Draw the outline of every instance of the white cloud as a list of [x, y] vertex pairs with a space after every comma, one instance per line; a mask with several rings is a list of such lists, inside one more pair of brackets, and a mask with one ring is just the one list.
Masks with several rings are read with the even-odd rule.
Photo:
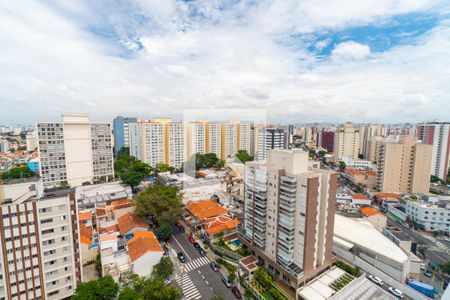
[[[0, 122], [26, 122], [57, 119], [62, 111], [88, 111], [95, 119], [110, 120], [117, 114], [144, 117], [169, 115], [174, 117], [181, 116], [183, 109], [203, 107], [233, 107], [266, 108], [270, 119], [283, 121], [328, 120], [348, 120], [401, 121], [449, 118], [449, 111], [441, 108], [448, 104], [450, 69], [450, 59], [447, 51], [450, 47], [450, 26], [444, 23], [411, 45], [399, 46], [383, 53], [371, 52], [368, 46], [353, 41], [337, 44], [332, 53], [334, 59], [318, 61], [307, 49], [309, 45], [299, 39], [294, 47], [286, 47], [281, 41], [293, 32], [313, 32], [324, 29], [379, 21], [396, 14], [428, 10], [428, 1], [397, 1], [391, 0], [339, 1], [263, 1], [254, 6], [241, 2], [219, 10], [222, 1], [196, 1], [197, 11], [192, 11], [188, 4], [176, 1], [139, 1], [125, 9], [104, 3], [104, 10], [89, 8], [90, 2], [73, 2], [69, 5], [56, 9], [39, 1], [30, 1], [18, 7], [13, 1], [0, 1]], [[329, 42], [324, 40], [315, 44], [316, 50], [325, 47]], [[143, 50], [127, 52], [138, 47], [137, 41], [142, 42]]]
[[340, 58], [363, 58], [369, 55], [370, 55], [370, 47], [367, 45], [362, 44], [352, 41], [346, 41], [335, 46], [335, 47], [332, 51], [332, 53], [333, 57]]

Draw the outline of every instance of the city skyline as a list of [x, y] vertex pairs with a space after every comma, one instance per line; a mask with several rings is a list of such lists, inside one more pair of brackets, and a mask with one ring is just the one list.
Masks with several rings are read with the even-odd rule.
[[438, 120], [449, 120], [449, 111], [442, 108], [448, 103], [449, 86], [447, 82], [450, 60], [447, 54], [450, 32], [449, 19], [450, 5], [442, 1], [369, 1], [358, 4], [343, 0], [331, 3], [311, 2], [261, 2], [257, 3], [186, 1], [157, 3], [139, 2], [112, 4], [104, 2], [48, 3], [33, 1], [18, 7], [7, 1], [0, 4], [0, 16], [5, 30], [0, 32], [1, 56], [0, 66], [4, 71], [0, 79], [2, 111], [0, 123], [19, 123], [53, 119], [61, 112], [89, 112], [94, 120], [110, 120], [117, 115], [144, 117], [143, 111], [152, 116], [180, 117], [183, 109], [210, 108], [262, 108], [268, 110], [267, 120], [276, 123], [291, 123], [320, 121], [343, 122], [347, 121], [404, 122]]

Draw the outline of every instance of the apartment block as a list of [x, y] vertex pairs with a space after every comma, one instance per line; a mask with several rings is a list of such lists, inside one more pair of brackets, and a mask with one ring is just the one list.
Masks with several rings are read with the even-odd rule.
[[27, 133], [26, 138], [26, 147], [27, 151], [34, 151], [37, 147], [38, 146], [37, 135], [35, 131]]
[[341, 160], [343, 156], [348, 156], [355, 160], [358, 156], [360, 147], [360, 129], [356, 127], [351, 123], [348, 123], [338, 128], [337, 129], [334, 136], [334, 152], [337, 160]]
[[329, 171], [308, 167], [308, 153], [301, 150], [287, 150], [275, 149], [270, 151], [266, 165], [262, 162], [251, 162], [246, 164], [245, 181], [245, 190], [244, 225], [240, 231], [244, 242], [249, 248], [252, 253], [276, 279], [282, 280], [288, 285], [295, 290], [306, 281], [331, 265], [332, 261], [333, 234], [337, 179], [336, 173]]
[[248, 152], [250, 155], [251, 151], [251, 123], [241, 122], [239, 123], [238, 138], [238, 150], [244, 150]]
[[414, 201], [408, 200], [406, 207], [406, 213], [413, 222], [423, 229], [429, 231], [439, 231], [446, 232], [448, 235], [450, 232], [450, 204], [443, 203], [443, 205], [439, 205], [436, 203], [432, 203], [421, 201]]
[[379, 144], [384, 140], [384, 138], [380, 136], [373, 136], [368, 139], [364, 154], [363, 154], [365, 159], [371, 162], [376, 164], [377, 163], [378, 149]]
[[424, 124], [419, 124], [417, 127], [417, 136], [423, 143], [428, 144], [433, 146], [432, 151], [431, 174], [440, 178], [446, 180], [448, 173], [449, 166], [450, 148], [450, 123], [426, 123]]
[[429, 193], [429, 189], [432, 149], [432, 145], [422, 144], [417, 142], [417, 138], [410, 136], [397, 136], [396, 141], [388, 140], [380, 143], [378, 149], [378, 156], [377, 161], [378, 165], [377, 180], [377, 190], [385, 192], [425, 193]]
[[196, 154], [202, 154], [209, 153], [206, 148], [207, 144], [207, 122], [199, 121], [189, 122], [187, 125], [186, 147], [187, 151], [187, 157], [188, 159], [192, 157]]
[[136, 123], [138, 118], [134, 118], [118, 116], [113, 121], [114, 143], [114, 152], [117, 156], [117, 154], [123, 146], [124, 147], [128, 147], [130, 146], [129, 135], [129, 124], [132, 123]]
[[82, 279], [79, 246], [79, 238], [76, 208], [74, 194], [67, 190], [52, 195], [48, 195], [38, 200], [28, 200], [24, 202], [16, 201], [0, 206], [0, 237], [2, 244], [0, 251], [0, 259], [2, 267], [0, 269], [0, 299], [65, 299], [71, 296]]
[[41, 122], [36, 124], [38, 139], [38, 149], [40, 164], [40, 175], [43, 179], [44, 185], [47, 188], [60, 186], [63, 182], [67, 182], [71, 186], [80, 186], [83, 182], [104, 181], [109, 181], [114, 177], [111, 128], [110, 123], [91, 123], [88, 115], [82, 114], [62, 114], [62, 122], [43, 123]]
[[262, 160], [267, 160], [268, 152], [273, 149], [284, 149], [287, 147], [286, 140], [286, 134], [284, 129], [278, 128], [259, 128], [258, 133], [258, 137], [256, 155], [257, 160], [261, 161]]
[[322, 131], [318, 133], [318, 140], [317, 145], [327, 150], [327, 152], [332, 153], [334, 150], [334, 131], [328, 130], [322, 130]]
[[222, 126], [221, 124], [217, 122], [212, 122], [210, 121], [206, 123], [206, 153], [215, 153], [217, 157], [221, 157], [222, 155]]
[[185, 147], [185, 126], [183, 122], [171, 122], [165, 124], [166, 128], [165, 127], [166, 132], [165, 135], [166, 141], [166, 145], [165, 149], [166, 153], [165, 159], [165, 163], [176, 168], [182, 167], [185, 160], [186, 160]]
[[138, 143], [139, 147], [138, 154], [137, 158], [153, 167], [157, 167], [155, 165], [164, 163], [165, 155], [164, 156], [165, 144], [165, 127], [163, 123], [159, 122], [155, 122], [148, 120], [141, 120], [137, 122], [138, 126]]
[[234, 121], [230, 121], [222, 123], [222, 148], [221, 159], [225, 159], [237, 153], [238, 151], [238, 141], [239, 123]]
[[370, 124], [361, 128], [361, 132], [363, 133], [363, 137], [361, 140], [361, 152], [366, 160], [367, 158], [368, 160], [370, 150], [369, 149], [370, 145], [370, 141], [372, 137], [379, 136], [381, 135], [381, 124]]

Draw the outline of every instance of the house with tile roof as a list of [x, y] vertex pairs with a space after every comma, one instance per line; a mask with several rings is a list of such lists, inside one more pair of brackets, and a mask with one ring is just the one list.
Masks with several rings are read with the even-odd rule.
[[146, 231], [148, 229], [148, 225], [146, 221], [141, 217], [134, 213], [127, 213], [122, 216], [116, 220], [119, 230], [121, 236], [124, 237], [128, 235], [133, 233], [138, 230]]
[[164, 252], [160, 244], [155, 235], [152, 231], [146, 231], [138, 230], [133, 233], [133, 237], [127, 241], [127, 251], [131, 262], [133, 266], [133, 272], [141, 276], [149, 276], [153, 270], [153, 266], [159, 262], [162, 257]]
[[355, 185], [361, 185], [365, 186], [368, 190], [372, 190], [375, 189], [376, 185], [376, 173], [370, 169], [346, 167], [344, 173], [342, 174], [344, 178], [348, 180], [351, 184]]

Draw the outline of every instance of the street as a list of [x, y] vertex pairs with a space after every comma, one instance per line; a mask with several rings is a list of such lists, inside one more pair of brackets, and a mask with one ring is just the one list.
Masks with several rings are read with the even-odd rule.
[[[211, 259], [213, 255], [207, 251], [209, 255], [202, 257], [189, 241], [186, 233], [181, 233], [175, 226], [172, 239], [169, 243], [171, 250], [171, 254], [179, 267], [180, 273], [176, 274], [176, 278], [173, 282], [177, 285], [186, 300], [195, 299], [211, 299], [214, 295], [218, 295], [228, 300], [236, 299], [234, 295], [231, 292], [231, 288], [227, 288], [221, 280], [222, 276], [221, 270], [214, 272], [210, 266]], [[180, 263], [176, 255], [180, 251], [186, 256], [186, 263]]]
[[[385, 283], [384, 282], [383, 286], [379, 286], [379, 285], [371, 281], [368, 277], [371, 274], [367, 274], [366, 277], [370, 283], [371, 284], [376, 287], [383, 290], [384, 291], [390, 296], [392, 297], [387, 299], [397, 299], [397, 297], [388, 291], [389, 285]], [[407, 300], [415, 300], [405, 295], [404, 296], [402, 299]], [[385, 299], [384, 297], [383, 299]]]

